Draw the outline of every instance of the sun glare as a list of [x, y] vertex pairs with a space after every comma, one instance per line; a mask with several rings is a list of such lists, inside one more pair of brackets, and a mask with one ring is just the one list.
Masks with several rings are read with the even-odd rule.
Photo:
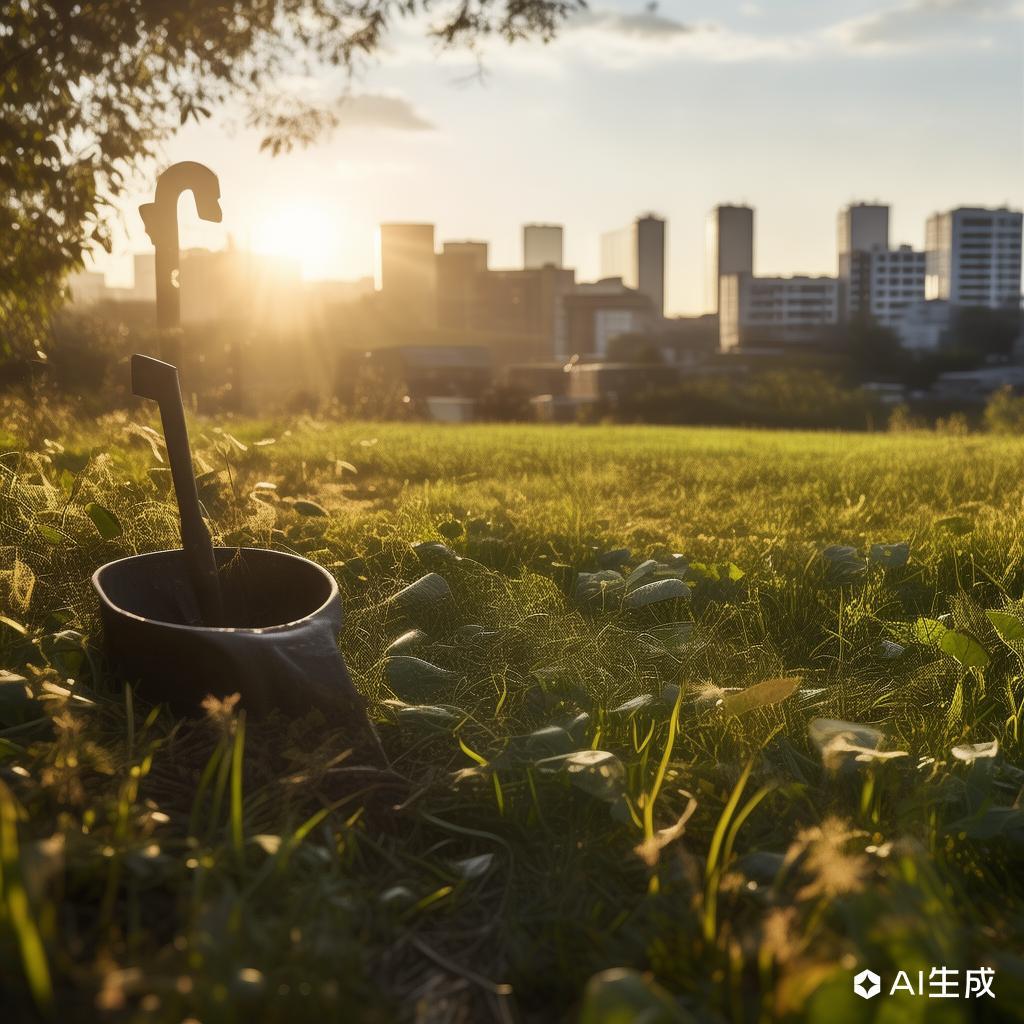
[[323, 210], [309, 203], [296, 203], [270, 209], [253, 227], [250, 244], [253, 251], [293, 261], [298, 264], [303, 277], [309, 279], [336, 277], [342, 244], [342, 231], [334, 219]]

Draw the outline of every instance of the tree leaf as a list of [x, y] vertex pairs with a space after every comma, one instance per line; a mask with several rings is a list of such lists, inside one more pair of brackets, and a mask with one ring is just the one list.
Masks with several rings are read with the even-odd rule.
[[328, 511], [321, 505], [316, 502], [305, 499], [298, 499], [293, 502], [291, 507], [300, 514], [313, 517], [329, 517]]
[[690, 596], [690, 588], [682, 581], [676, 578], [668, 578], [641, 585], [627, 595], [623, 603], [624, 609], [633, 610], [656, 603]]
[[460, 715], [453, 709], [447, 706], [439, 705], [404, 705], [396, 709], [396, 714], [400, 723], [422, 728], [449, 731], [460, 719]]
[[909, 544], [904, 542], [893, 544], [873, 544], [869, 552], [869, 562], [887, 568], [899, 568], [905, 566], [909, 559]]
[[656, 702], [656, 698], [652, 694], [645, 693], [639, 695], [608, 711], [609, 716], [626, 718], [631, 716]]
[[612, 753], [601, 750], [581, 750], [573, 753], [542, 759], [536, 763], [537, 770], [548, 772], [563, 772], [567, 774], [572, 784], [601, 800], [613, 802], [625, 788], [625, 770], [621, 761]]
[[920, 644], [931, 645], [939, 644], [948, 630], [943, 623], [935, 619], [921, 617], [914, 623], [913, 632], [916, 639]]
[[657, 645], [655, 649], [659, 648], [669, 653], [676, 654], [681, 652], [690, 644], [695, 628], [693, 621], [680, 621], [648, 627], [638, 636], [641, 642], [653, 641]]
[[451, 590], [445, 578], [434, 572], [425, 575], [402, 589], [390, 599], [390, 603], [401, 611], [411, 613], [430, 610], [446, 603], [451, 597]]
[[419, 629], [410, 629], [403, 633], [391, 642], [386, 649], [386, 654], [391, 655], [405, 654], [428, 641], [427, 633]]
[[858, 582], [866, 575], [867, 563], [859, 554], [856, 548], [836, 545], [826, 548], [822, 553], [822, 558], [826, 564], [826, 577], [829, 582], [839, 584]]
[[580, 573], [577, 578], [575, 596], [580, 603], [591, 606], [605, 608], [618, 603], [618, 598], [625, 585], [624, 577], [616, 570], [601, 570], [594, 573]]
[[1000, 638], [1007, 643], [1018, 642], [1024, 640], [1024, 624], [1015, 616], [1003, 611], [990, 610], [986, 611], [986, 615]]
[[999, 746], [998, 738], [991, 741], [957, 745], [952, 748], [951, 753], [955, 759], [968, 763], [973, 763], [978, 760], [992, 759], [998, 756]]
[[800, 677], [781, 677], [757, 683], [737, 693], [728, 694], [723, 700], [723, 709], [726, 714], [737, 716], [758, 708], [778, 703], [788, 698], [799, 689], [801, 682]]
[[36, 522], [36, 527], [41, 537], [48, 543], [55, 546], [62, 545], [66, 540], [65, 536], [61, 532], [54, 528], [45, 524]]
[[939, 642], [940, 649], [945, 653], [953, 657], [962, 665], [966, 667], [983, 667], [989, 664], [990, 659], [987, 653], [977, 640], [967, 634], [952, 630], [947, 630]]
[[389, 657], [385, 669], [387, 684], [395, 694], [403, 700], [411, 701], [435, 693], [438, 689], [449, 686], [459, 678], [457, 673], [446, 670], [419, 658], [401, 655]]
[[122, 527], [116, 515], [111, 511], [95, 502], [91, 502], [86, 505], [85, 510], [100, 536], [104, 540], [113, 540], [122, 534]]
[[452, 861], [451, 866], [457, 875], [466, 880], [474, 880], [482, 877], [489, 871], [493, 864], [495, 855], [491, 852]]

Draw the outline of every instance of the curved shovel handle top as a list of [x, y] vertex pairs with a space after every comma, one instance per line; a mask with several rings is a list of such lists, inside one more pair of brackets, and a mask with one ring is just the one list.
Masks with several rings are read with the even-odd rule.
[[[219, 223], [223, 218], [220, 202], [220, 189], [218, 177], [211, 169], [195, 161], [177, 162], [158, 176], [154, 200], [139, 207], [139, 212], [146, 230], [155, 247], [155, 278], [158, 328], [166, 332], [180, 328], [180, 298], [178, 282], [179, 257], [178, 201], [183, 192], [192, 191], [198, 215], [203, 220]], [[176, 353], [176, 348], [170, 345], [163, 351]]]

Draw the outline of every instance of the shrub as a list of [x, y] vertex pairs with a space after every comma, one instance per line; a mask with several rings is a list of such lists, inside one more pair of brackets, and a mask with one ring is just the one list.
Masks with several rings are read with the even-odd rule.
[[987, 403], [983, 415], [983, 422], [986, 430], [994, 433], [1007, 434], [1019, 434], [1024, 432], [1024, 397], [1016, 395], [1010, 386], [1004, 386], [994, 393]]

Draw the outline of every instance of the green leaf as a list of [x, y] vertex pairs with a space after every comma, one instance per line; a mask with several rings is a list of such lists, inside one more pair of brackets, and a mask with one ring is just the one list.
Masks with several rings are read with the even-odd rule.
[[967, 634], [948, 629], [939, 642], [939, 647], [945, 653], [953, 657], [962, 665], [966, 667], [984, 667], [989, 663], [990, 659], [987, 653], [977, 640]]
[[1024, 640], [1024, 623], [1011, 614], [1000, 611], [991, 610], [986, 611], [986, 615], [1000, 638], [1006, 643], [1010, 643]]
[[93, 523], [98, 533], [103, 540], [112, 540], [122, 535], [122, 527], [116, 515], [108, 509], [94, 502], [90, 502], [84, 509]]
[[42, 523], [37, 523], [36, 527], [39, 533], [46, 542], [52, 545], [57, 546], [62, 545], [66, 539], [62, 533], [54, 528]]
[[929, 645], [939, 644], [948, 630], [943, 623], [935, 619], [921, 617], [914, 623], [913, 632], [918, 643]]

